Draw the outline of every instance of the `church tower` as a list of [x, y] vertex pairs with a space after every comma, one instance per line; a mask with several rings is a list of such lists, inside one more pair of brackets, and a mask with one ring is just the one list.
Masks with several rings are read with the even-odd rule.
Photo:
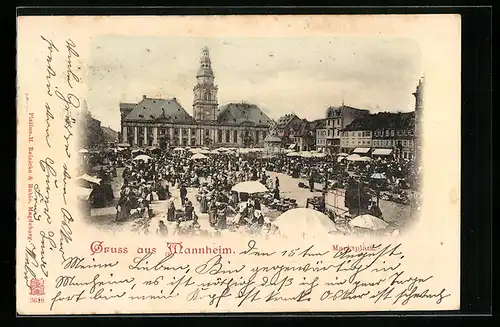
[[212, 70], [208, 47], [203, 47], [199, 68], [196, 76], [197, 82], [193, 90], [194, 93], [193, 110], [194, 119], [198, 121], [215, 121], [217, 118], [217, 109], [218, 105], [217, 96], [218, 88], [214, 83], [214, 75]]

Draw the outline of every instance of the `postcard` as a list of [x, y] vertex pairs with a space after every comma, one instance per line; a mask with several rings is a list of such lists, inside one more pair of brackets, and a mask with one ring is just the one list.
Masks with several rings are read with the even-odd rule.
[[17, 238], [16, 283], [17, 311], [20, 315], [328, 312], [458, 310], [460, 306], [460, 137], [461, 19], [456, 15], [246, 15], [206, 16], [19, 16], [17, 47]]

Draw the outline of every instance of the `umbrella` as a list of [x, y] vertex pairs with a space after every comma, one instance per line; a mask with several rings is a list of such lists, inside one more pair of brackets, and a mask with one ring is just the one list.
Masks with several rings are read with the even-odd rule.
[[229, 149], [223, 147], [219, 147], [221, 148], [216, 149], [217, 151], [224, 152], [229, 151]]
[[92, 190], [91, 188], [86, 188], [79, 186], [77, 186], [76, 190], [77, 196], [79, 200], [88, 200], [89, 197]]
[[295, 157], [302, 156], [297, 152], [291, 152], [286, 155], [289, 157]]
[[204, 154], [210, 154], [211, 152], [209, 150], [205, 149], [201, 149], [199, 152], [199, 153]]
[[361, 157], [357, 160], [360, 161], [366, 161], [364, 162], [369, 161], [373, 160], [369, 157], [368, 157], [365, 156]]
[[338, 231], [338, 229], [330, 218], [321, 212], [307, 208], [296, 208], [287, 211], [279, 216], [273, 223], [279, 228], [281, 234], [288, 237], [301, 236], [327, 236], [329, 233]]
[[339, 153], [338, 156], [348, 156], [348, 154], [346, 153]]
[[136, 156], [133, 160], [140, 160], [147, 161], [153, 158], [149, 157], [151, 156], [145, 155], [140, 155]]
[[209, 148], [207, 147], [202, 147], [203, 150], [209, 150]]
[[371, 175], [371, 178], [374, 179], [386, 179], [386, 177], [384, 173], [375, 173]]
[[342, 156], [338, 156], [340, 157], [337, 157], [337, 162], [340, 162], [344, 160], [346, 158]]
[[189, 152], [194, 153], [199, 153], [203, 150], [199, 148], [193, 148], [189, 150]]
[[306, 151], [303, 151], [299, 152], [299, 155], [304, 158], [309, 158], [313, 156], [310, 152]]
[[89, 151], [85, 149], [83, 149], [83, 148], [79, 150], [79, 153], [88, 153]]
[[384, 221], [374, 216], [368, 214], [364, 214], [356, 217], [352, 219], [349, 223], [350, 226], [355, 227], [363, 228], [372, 230], [376, 230], [385, 229], [388, 225], [389, 224]]
[[328, 156], [324, 153], [318, 152], [314, 152], [316, 153], [313, 153], [313, 157], [322, 158]]
[[245, 181], [247, 182], [242, 182], [233, 186], [231, 190], [240, 193], [246, 193], [250, 194], [257, 193], [262, 193], [267, 192], [269, 191], [266, 186], [257, 181]]
[[199, 153], [196, 154], [192, 155], [194, 156], [191, 156], [190, 160], [206, 159], [208, 159], [208, 157], [203, 154]]
[[185, 149], [183, 148], [177, 147], [172, 150], [174, 151], [185, 151]]
[[220, 154], [220, 152], [215, 149], [213, 150], [208, 153], [215, 154]]
[[83, 180], [93, 184], [100, 184], [101, 179], [91, 176], [85, 173], [85, 174], [82, 175], [76, 178], [76, 180]]

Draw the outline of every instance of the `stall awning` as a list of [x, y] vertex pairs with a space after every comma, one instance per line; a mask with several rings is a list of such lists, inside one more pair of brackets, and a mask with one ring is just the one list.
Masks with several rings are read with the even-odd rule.
[[370, 150], [370, 148], [355, 148], [353, 152], [353, 153], [360, 154], [365, 154], [369, 152]]
[[296, 146], [295, 142], [293, 145], [292, 143], [289, 147], [289, 149], [294, 149]]
[[390, 155], [392, 153], [392, 149], [375, 149], [372, 154], [375, 155], [381, 155], [379, 156], [386, 155]]

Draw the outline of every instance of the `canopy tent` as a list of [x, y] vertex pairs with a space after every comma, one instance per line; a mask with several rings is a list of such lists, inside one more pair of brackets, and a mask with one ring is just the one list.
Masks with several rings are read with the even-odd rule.
[[230, 151], [230, 150], [224, 147], [220, 147], [216, 149], [217, 151], [221, 152], [225, 152]]
[[141, 154], [145, 154], [145, 151], [141, 149], [135, 149], [130, 152], [135, 155]]
[[367, 162], [373, 160], [369, 157], [363, 156], [364, 157], [360, 157], [358, 161], [362, 161]]
[[76, 191], [78, 200], [88, 200], [92, 190], [91, 188], [86, 188], [79, 186], [77, 186]]
[[350, 154], [344, 153], [339, 153], [338, 156], [347, 156]]
[[355, 154], [365, 154], [369, 152], [370, 150], [370, 148], [355, 148], [353, 152]]
[[287, 237], [295, 237], [299, 236], [304, 237], [322, 237], [326, 236], [330, 233], [338, 231], [337, 227], [329, 217], [318, 211], [307, 208], [297, 208], [286, 211], [276, 219], [273, 223], [278, 227], [281, 234]]
[[285, 149], [284, 152], [287, 153], [291, 153], [295, 151], [292, 149]]
[[82, 175], [76, 178], [77, 182], [79, 180], [81, 180], [94, 184], [100, 185], [101, 179], [91, 176], [85, 173], [85, 174]]
[[297, 157], [302, 156], [297, 152], [291, 152], [286, 155], [289, 157]]
[[186, 149], [185, 148], [177, 147], [172, 150], [174, 151], [186, 151]]
[[195, 153], [201, 153], [202, 149], [200, 148], [192, 148], [188, 150], [190, 151], [188, 152]]
[[296, 146], [295, 142], [294, 144], [292, 144], [287, 148], [290, 149], [294, 149]]
[[314, 155], [313, 154], [307, 151], [303, 151], [299, 152], [300, 156], [304, 158], [310, 158]]
[[79, 150], [79, 153], [86, 153], [90, 152], [86, 149], [83, 148]]
[[380, 179], [385, 180], [386, 178], [385, 174], [383, 173], [375, 173], [371, 175], [371, 178], [374, 179]]
[[266, 186], [257, 181], [245, 181], [247, 182], [243, 182], [239, 183], [232, 187], [232, 191], [240, 193], [246, 193], [250, 194], [257, 193], [262, 193], [267, 192], [269, 191]]
[[211, 154], [220, 154], [220, 152], [215, 149], [209, 152]]
[[198, 160], [207, 159], [209, 158], [205, 155], [200, 153], [197, 153], [190, 157], [190, 160]]
[[368, 214], [364, 214], [353, 218], [348, 224], [352, 227], [357, 227], [366, 229], [375, 230], [386, 229], [388, 225], [389, 224], [384, 221], [374, 216]]
[[320, 152], [316, 152], [311, 155], [314, 157], [319, 158], [323, 158], [327, 156], [325, 153]]
[[372, 153], [372, 155], [381, 156], [386, 156], [391, 154], [393, 150], [392, 149], [382, 148], [378, 148], [380, 149], [375, 149]]
[[205, 154], [209, 154], [212, 153], [208, 150], [203, 148], [197, 153]]
[[122, 147], [127, 148], [125, 147], [130, 147], [131, 145], [127, 143], [120, 143], [115, 145], [118, 147]]
[[150, 156], [146, 155], [139, 155], [137, 156], [132, 160], [136, 161], [140, 160], [147, 161], [153, 159]]
[[202, 147], [203, 150], [211, 150], [207, 147]]

